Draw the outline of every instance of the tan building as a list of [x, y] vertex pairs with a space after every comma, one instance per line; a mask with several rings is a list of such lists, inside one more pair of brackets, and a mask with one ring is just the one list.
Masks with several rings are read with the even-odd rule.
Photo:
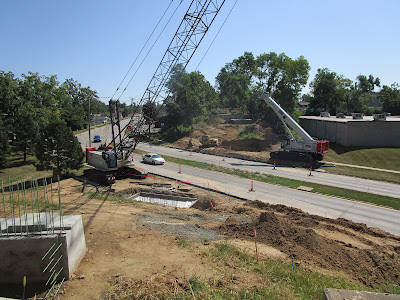
[[400, 147], [400, 116], [390, 117], [386, 117], [386, 120], [374, 120], [374, 116], [365, 116], [360, 119], [354, 119], [353, 117], [347, 116], [343, 118], [337, 118], [334, 116], [329, 117], [311, 116], [302, 116], [300, 119], [300, 124], [310, 135], [319, 139], [325, 139], [337, 144], [348, 147], [350, 146], [369, 147]]

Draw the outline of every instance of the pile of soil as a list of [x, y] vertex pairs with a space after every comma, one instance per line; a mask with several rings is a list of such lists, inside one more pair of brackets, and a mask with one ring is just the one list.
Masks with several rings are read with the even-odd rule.
[[[254, 133], [258, 135], [261, 139], [253, 138], [248, 138], [240, 139], [239, 135], [248, 125], [240, 124], [230, 124], [217, 120], [207, 121], [205, 128], [194, 128], [188, 137], [183, 137], [172, 144], [173, 147], [197, 151], [210, 154], [224, 155], [228, 157], [232, 157], [246, 159], [267, 161], [269, 158], [269, 152], [276, 151], [280, 148], [281, 141], [279, 137], [270, 127], [257, 124], [250, 125], [254, 127]], [[202, 148], [201, 137], [207, 135], [213, 138], [217, 138], [219, 141], [219, 146], [217, 147]]]
[[[262, 211], [255, 220], [248, 222], [240, 222], [232, 218], [227, 219], [225, 223], [218, 227], [219, 233], [226, 237], [230, 237], [254, 241], [254, 229], [256, 229], [258, 242], [271, 246], [287, 255], [291, 261], [309, 270], [329, 270], [349, 275], [356, 281], [368, 286], [380, 285], [386, 282], [400, 282], [400, 238], [386, 233], [378, 229], [371, 229], [363, 224], [358, 224], [342, 219], [333, 220], [309, 214], [297, 209], [279, 205], [271, 205], [258, 201], [245, 203], [241, 209], [239, 205], [235, 210], [239, 212], [245, 211], [249, 206]], [[384, 240], [385, 245], [381, 244]]]

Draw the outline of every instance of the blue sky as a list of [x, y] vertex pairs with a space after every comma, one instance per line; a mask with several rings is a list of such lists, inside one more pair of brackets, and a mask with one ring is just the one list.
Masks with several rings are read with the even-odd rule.
[[[400, 41], [399, 37], [400, 19], [400, 0], [371, 1], [367, 0], [333, 0], [329, 1], [313, 0], [284, 0], [278, 1], [256, 0], [238, 0], [231, 14], [198, 70], [213, 84], [218, 73], [223, 66], [247, 51], [257, 55], [270, 52], [283, 53], [294, 59], [302, 55], [309, 61], [311, 68], [309, 82], [313, 79], [318, 68], [328, 68], [354, 81], [358, 74], [378, 76], [383, 84], [400, 83]], [[111, 97], [171, 0], [148, 0], [144, 1], [124, 0], [107, 1], [99, 0], [75, 0], [65, 1], [43, 0], [0, 0], [0, 70], [12, 72], [18, 77], [31, 71], [47, 76], [56, 74], [60, 82], [70, 77], [97, 91], [100, 97]], [[131, 97], [137, 100], [141, 98], [165, 51], [191, 1], [184, 0], [174, 17], [120, 100], [127, 101]], [[222, 9], [187, 68], [188, 72], [194, 71], [236, 0], [226, 0]], [[179, 0], [174, 0], [166, 17], [178, 6]], [[159, 32], [160, 28], [150, 42], [149, 47]], [[108, 98], [101, 98], [105, 103]]]

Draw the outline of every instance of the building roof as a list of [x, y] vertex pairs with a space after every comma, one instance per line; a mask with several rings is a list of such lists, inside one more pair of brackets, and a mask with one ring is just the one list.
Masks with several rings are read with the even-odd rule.
[[[327, 121], [334, 122], [342, 123], [353, 122], [369, 122], [374, 121], [374, 120], [373, 116], [363, 116], [363, 119], [353, 119], [352, 116], [345, 116], [345, 118], [336, 118], [336, 116], [325, 117], [315, 116], [301, 116], [300, 119], [317, 120]], [[400, 122], [400, 116], [387, 116], [386, 118], [386, 122]]]

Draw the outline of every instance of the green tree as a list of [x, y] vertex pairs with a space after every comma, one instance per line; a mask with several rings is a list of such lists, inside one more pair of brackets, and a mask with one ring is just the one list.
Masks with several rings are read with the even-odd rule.
[[84, 155], [80, 143], [66, 123], [66, 122], [57, 118], [53, 118], [41, 131], [37, 142], [35, 152], [36, 156], [39, 161], [38, 165], [39, 169], [64, 171], [70, 169], [78, 169], [82, 166], [82, 162]]
[[55, 108], [57, 103], [56, 90], [59, 84], [55, 75], [52, 75], [48, 77], [44, 76], [41, 76], [37, 73], [28, 72], [28, 75], [22, 74], [23, 79], [19, 85], [20, 89], [19, 94], [22, 99], [23, 103], [30, 102], [34, 108], [39, 108], [44, 107]]
[[313, 110], [314, 114], [318, 114], [323, 111], [327, 111], [334, 115], [336, 114], [337, 110], [342, 110], [342, 107], [344, 107], [349, 96], [350, 86], [352, 85], [352, 81], [342, 76], [325, 68], [323, 69], [318, 69], [317, 73], [314, 79], [310, 84], [311, 90], [313, 97], [310, 104], [310, 109]]
[[80, 83], [72, 79], [67, 79], [59, 88], [57, 92], [58, 98], [58, 107], [60, 112], [60, 116], [72, 130], [79, 130], [84, 128], [88, 123], [89, 101], [90, 103], [90, 110], [91, 114], [100, 113], [107, 113], [108, 111], [107, 105], [98, 100], [97, 92], [90, 89], [90, 87], [82, 87]]
[[394, 115], [400, 115], [400, 85], [396, 83], [394, 83], [390, 86], [391, 87], [384, 85], [380, 93], [381, 101], [382, 99], [383, 109], [384, 111], [389, 112]]
[[11, 118], [14, 114], [17, 109], [20, 105], [19, 103], [18, 92], [19, 80], [16, 78], [14, 78], [14, 74], [12, 72], [8, 72], [0, 71], [0, 101], [1, 99], [0, 112], [1, 114], [6, 116], [6, 118]]
[[263, 54], [257, 57], [256, 84], [261, 87], [263, 91], [270, 93], [272, 97], [276, 101], [291, 115], [294, 113], [297, 101], [300, 97], [301, 90], [306, 84], [308, 79], [310, 67], [308, 62], [302, 55], [295, 60], [289, 57], [284, 52], [278, 55], [272, 51], [271, 53]]
[[0, 169], [4, 168], [5, 166], [7, 155], [9, 147], [8, 142], [8, 136], [6, 127], [3, 124], [3, 122], [0, 118]]
[[221, 105], [225, 107], [234, 108], [240, 107], [244, 108], [250, 97], [250, 90], [253, 76], [254, 76], [256, 64], [256, 60], [251, 52], [245, 52], [244, 54], [231, 62], [226, 64], [219, 73], [216, 78], [217, 88], [219, 95]]
[[369, 75], [368, 79], [367, 76], [363, 75], [359, 75], [358, 77], [357, 75], [357, 83], [356, 85], [357, 89], [358, 89], [364, 93], [368, 93], [373, 91], [375, 89], [375, 85], [376, 86], [380, 87], [380, 80], [378, 77], [376, 78], [375, 79], [373, 75]]
[[300, 96], [301, 91], [308, 79], [308, 73], [310, 68], [307, 60], [302, 56], [294, 60], [283, 53], [279, 54], [272, 52], [262, 54], [255, 58], [251, 52], [245, 52], [244, 55], [225, 65], [221, 70], [216, 79], [218, 90], [220, 94], [221, 105], [231, 107], [240, 107], [249, 113], [252, 118], [262, 119], [271, 124], [277, 124], [277, 118], [267, 105], [259, 99], [263, 91], [269, 92], [274, 99], [290, 114], [294, 114], [297, 100]]
[[29, 103], [25, 106], [21, 107], [15, 115], [14, 119], [15, 119], [13, 126], [16, 137], [16, 144], [17, 148], [23, 152], [24, 161], [26, 163], [27, 153], [34, 150], [34, 147], [39, 130], [39, 126], [31, 109]]
[[212, 108], [216, 107], [218, 100], [218, 95], [215, 90], [199, 71], [189, 73], [183, 72], [180, 65], [172, 74], [167, 86], [172, 94], [166, 101], [166, 107], [168, 112], [175, 124], [183, 124], [184, 126], [188, 126], [203, 118]]

